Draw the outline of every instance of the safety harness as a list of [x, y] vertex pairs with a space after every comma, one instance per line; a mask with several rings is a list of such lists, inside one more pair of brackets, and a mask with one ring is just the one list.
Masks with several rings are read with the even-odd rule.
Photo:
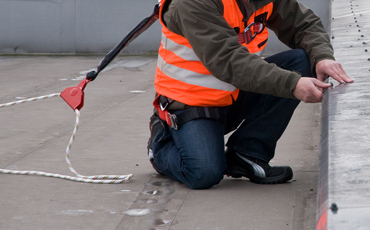
[[256, 36], [257, 35], [262, 32], [264, 28], [264, 24], [262, 23], [256, 22], [252, 22], [251, 24], [246, 27], [243, 33], [239, 33], [238, 36], [238, 40], [241, 44], [245, 42], [247, 44], [249, 44]]
[[177, 130], [184, 124], [192, 120], [203, 118], [208, 119], [213, 119], [219, 121], [221, 121], [220, 113], [218, 108], [212, 107], [192, 107], [182, 110], [181, 113], [175, 114], [168, 111], [169, 105], [175, 101], [163, 95], [158, 95], [154, 101], [153, 105], [158, 112], [160, 118], [167, 123], [168, 126], [176, 130]]

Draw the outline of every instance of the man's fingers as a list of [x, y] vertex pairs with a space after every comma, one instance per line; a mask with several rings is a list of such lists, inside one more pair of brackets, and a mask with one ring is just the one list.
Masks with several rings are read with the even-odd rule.
[[296, 88], [294, 92], [294, 96], [298, 99], [306, 103], [314, 103], [321, 102], [322, 98], [322, 92], [317, 88], [328, 88], [331, 84], [324, 83], [314, 78], [302, 77], [298, 82], [296, 86]]
[[348, 76], [341, 65], [341, 64], [338, 63], [332, 67], [333, 68], [328, 70], [330, 71], [331, 69], [331, 73], [329, 75], [334, 79], [341, 83], [349, 83], [354, 81], [353, 79]]
[[328, 75], [340, 83], [349, 83], [355, 81], [347, 75], [341, 64], [335, 61], [327, 59], [323, 60], [319, 61], [316, 66], [316, 72], [319, 80], [323, 80], [325, 79], [325, 75]]
[[329, 83], [325, 83], [316, 79], [312, 79], [315, 86], [322, 89], [328, 88], [332, 85]]
[[342, 68], [341, 64], [337, 63], [333, 64], [329, 70], [331, 70], [331, 72], [329, 76], [330, 76], [334, 79], [343, 84], [344, 82], [345, 84], [345, 80], [343, 79], [344, 75], [346, 75], [344, 71], [341, 70]]
[[322, 73], [317, 73], [317, 78], [318, 80], [323, 82], [327, 79], [327, 75]]
[[355, 80], [351, 78], [346, 74], [346, 73], [341, 64], [337, 63], [339, 64], [339, 75], [341, 78], [342, 79], [347, 83], [353, 82]]

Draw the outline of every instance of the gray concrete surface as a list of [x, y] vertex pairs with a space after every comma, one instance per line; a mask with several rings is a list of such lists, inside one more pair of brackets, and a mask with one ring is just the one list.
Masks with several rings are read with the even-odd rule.
[[370, 204], [369, 199], [370, 195], [369, 178], [370, 174], [369, 148], [369, 123], [370, 104], [369, 99], [370, 53], [370, 2], [366, 0], [334, 0], [332, 4], [332, 42], [335, 52], [335, 56], [349, 75], [355, 79], [354, 83], [341, 85], [330, 79], [336, 86], [325, 95], [323, 102], [321, 151], [320, 156], [320, 175], [318, 220], [325, 226], [317, 229], [369, 229]]
[[[207, 190], [190, 190], [183, 185], [156, 174], [147, 159], [146, 144], [148, 137], [148, 121], [152, 111], [151, 105], [154, 93], [153, 81], [157, 57], [120, 57], [94, 81], [88, 84], [85, 90], [85, 105], [81, 111], [81, 125], [72, 148], [71, 157], [72, 164], [79, 173], [88, 175], [103, 174], [133, 174], [132, 180], [124, 184], [112, 185], [88, 184], [47, 177], [0, 174], [0, 229], [13, 230], [32, 229], [156, 229], [187, 230], [194, 229], [257, 230], [314, 229], [316, 225], [316, 201], [318, 169], [318, 149], [320, 126], [320, 104], [300, 104], [289, 127], [278, 144], [277, 155], [271, 165], [290, 165], [294, 172], [293, 182], [277, 185], [259, 185], [251, 183], [246, 179], [225, 178], [219, 185]], [[71, 175], [63, 157], [75, 122], [73, 110], [59, 97], [0, 109], [0, 168], [23, 170], [36, 170]], [[20, 99], [61, 92], [67, 87], [76, 86], [86, 71], [96, 66], [102, 57], [10, 57], [0, 57], [0, 104]]]
[[[54, 0], [28, 1], [0, 0], [0, 53], [5, 54], [64, 53], [106, 53], [112, 48], [135, 26], [144, 18], [152, 13], [156, 0], [142, 0], [138, 1], [122, 0], [111, 0], [107, 1], [95, 0]], [[151, 52], [157, 52], [160, 42], [161, 25], [157, 22], [122, 52], [126, 54], [139, 54]], [[330, 0], [298, 0], [314, 10], [322, 19], [325, 26], [329, 29], [329, 8]], [[271, 54], [286, 49], [285, 45], [281, 44], [272, 33], [267, 46], [265, 54]]]

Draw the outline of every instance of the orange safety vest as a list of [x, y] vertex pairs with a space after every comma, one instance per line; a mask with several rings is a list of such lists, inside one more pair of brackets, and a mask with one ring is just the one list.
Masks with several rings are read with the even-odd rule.
[[[157, 93], [172, 99], [191, 106], [218, 107], [231, 105], [237, 98], [239, 90], [231, 84], [221, 81], [212, 75], [201, 62], [194, 52], [187, 39], [179, 35], [168, 30], [162, 20], [163, 7], [166, 0], [162, 0], [159, 14], [162, 27], [162, 39], [159, 51], [155, 80], [155, 88]], [[245, 41], [241, 44], [247, 47], [250, 53], [256, 53], [262, 51], [265, 47], [268, 36], [268, 32], [264, 24], [271, 15], [274, 3], [270, 3], [253, 13], [248, 22], [248, 34], [252, 34], [252, 40]], [[239, 27], [242, 32], [239, 37], [244, 37], [244, 33], [245, 29], [244, 22], [242, 22], [243, 16], [235, 0], [222, 0], [224, 7], [224, 17], [232, 28]]]

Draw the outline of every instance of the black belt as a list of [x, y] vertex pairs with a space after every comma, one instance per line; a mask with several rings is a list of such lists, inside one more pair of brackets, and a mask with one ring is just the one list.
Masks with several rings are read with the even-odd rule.
[[168, 112], [167, 107], [175, 100], [173, 100], [161, 95], [157, 97], [153, 104], [158, 111], [161, 119], [165, 121], [168, 125], [178, 131], [179, 127], [192, 120], [203, 118], [210, 119], [214, 119], [220, 121], [222, 120], [220, 115], [219, 108], [213, 107], [192, 107], [182, 110], [178, 115]]
[[[193, 120], [202, 118], [219, 120], [221, 119], [220, 115], [219, 110], [218, 108], [210, 107], [190, 107], [192, 108], [185, 109], [179, 114], [178, 115], [172, 114], [170, 115], [175, 117], [175, 123], [177, 128], [190, 121]], [[170, 127], [174, 128], [173, 125]]]

